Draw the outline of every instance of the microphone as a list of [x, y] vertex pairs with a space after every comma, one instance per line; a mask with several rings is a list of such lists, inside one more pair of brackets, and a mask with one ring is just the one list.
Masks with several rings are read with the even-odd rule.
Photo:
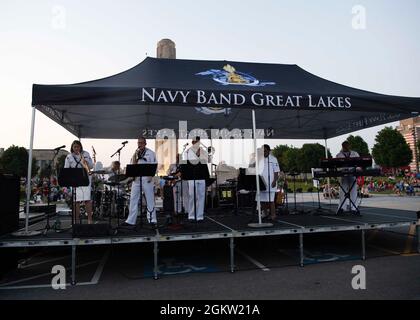
[[128, 143], [128, 142], [129, 141], [125, 141], [121, 143], [124, 145]]
[[185, 143], [183, 147], [185, 147], [189, 145], [189, 143], [186, 143], [186, 145]]
[[58, 147], [52, 150], [56, 151], [60, 151], [58, 150], [62, 149], [66, 147], [65, 145]]

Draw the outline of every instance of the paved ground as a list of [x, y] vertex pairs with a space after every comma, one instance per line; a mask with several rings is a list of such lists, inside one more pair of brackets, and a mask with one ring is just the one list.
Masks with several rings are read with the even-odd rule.
[[[227, 240], [206, 240], [191, 242], [165, 243], [160, 245], [160, 264], [161, 279], [152, 280], [152, 260], [150, 244], [120, 246], [116, 247], [91, 247], [78, 249], [77, 287], [67, 286], [65, 290], [52, 290], [51, 285], [51, 270], [54, 265], [62, 265], [70, 270], [70, 250], [61, 248], [29, 250], [24, 255], [29, 258], [19, 269], [8, 274], [0, 283], [0, 299], [157, 299], [161, 300], [184, 299], [260, 300], [275, 299], [420, 299], [420, 255], [416, 254], [417, 246], [414, 227], [368, 232], [366, 236], [367, 244], [367, 260], [361, 261], [360, 232], [305, 235], [305, 268], [298, 267], [298, 236], [287, 236], [267, 238], [238, 239], [235, 254], [235, 263], [237, 271], [233, 274], [229, 272], [229, 249]], [[420, 198], [378, 196], [363, 200], [365, 206], [416, 211], [420, 209]], [[362, 265], [366, 271], [366, 290], [353, 290], [352, 285], [352, 267]], [[310, 207], [313, 195], [303, 195]]]

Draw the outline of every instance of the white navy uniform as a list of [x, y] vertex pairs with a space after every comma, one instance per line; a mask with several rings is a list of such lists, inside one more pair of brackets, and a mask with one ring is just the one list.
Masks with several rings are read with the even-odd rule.
[[280, 169], [277, 158], [270, 154], [267, 158], [263, 157], [259, 160], [259, 171], [265, 183], [266, 191], [260, 191], [260, 202], [274, 202], [275, 199], [276, 187], [272, 188], [272, 184], [274, 180], [275, 173], [279, 173]]
[[[155, 204], [154, 191], [154, 185], [152, 177], [142, 177], [142, 191], [145, 196], [147, 207], [147, 218], [149, 223], [157, 223], [156, 216]], [[131, 225], [135, 225], [137, 219], [139, 207], [140, 193], [140, 177], [137, 177], [132, 184], [131, 191], [129, 213], [126, 223]], [[135, 162], [137, 155], [137, 150], [133, 157], [131, 163], [134, 164], [152, 164], [157, 162], [155, 154], [151, 149], [145, 148], [145, 152], [142, 158]]]
[[[357, 207], [353, 204], [356, 204], [357, 198], [357, 182], [353, 187], [350, 193], [350, 198], [353, 203], [345, 204], [342, 207], [343, 211], [357, 211]], [[348, 192], [348, 191], [356, 179], [356, 177], [352, 176], [345, 176], [340, 178], [342, 188]], [[354, 151], [344, 152], [342, 151], [337, 154], [336, 158], [348, 158], [359, 157], [358, 153]], [[339, 208], [345, 199], [343, 190], [340, 187], [339, 193], [339, 197], [340, 199], [338, 207]], [[342, 168], [340, 169], [344, 170], [347, 168]]]
[[[80, 155], [78, 155], [71, 153], [67, 155], [65, 161], [64, 168], [84, 168], [81, 162], [81, 155], [87, 163], [89, 169], [93, 169], [93, 161], [90, 155], [87, 151], [82, 151]], [[91, 201], [91, 176], [89, 176], [89, 185], [85, 186], [77, 187], [76, 190], [76, 202]]]
[[[195, 209], [196, 213], [197, 221], [202, 221], [204, 218], [204, 206], [205, 202], [206, 182], [205, 180], [195, 180], [196, 205], [194, 207], [194, 180], [188, 180], [188, 196], [189, 200], [188, 213], [188, 219], [195, 219]], [[185, 152], [184, 156], [184, 160], [187, 160], [195, 164], [197, 163], [206, 164], [208, 160], [208, 153], [202, 148], [200, 148], [200, 156], [198, 157], [196, 153], [197, 150], [192, 147]]]

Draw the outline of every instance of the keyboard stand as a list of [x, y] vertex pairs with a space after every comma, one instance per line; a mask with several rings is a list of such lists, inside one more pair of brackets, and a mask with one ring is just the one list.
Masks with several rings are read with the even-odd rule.
[[341, 183], [339, 182], [338, 181], [339, 186], [344, 193], [344, 198], [336, 212], [336, 215], [340, 215], [339, 214], [347, 200], [348, 199], [350, 203], [350, 208], [352, 208], [351, 204], [352, 205], [356, 208], [356, 214], [360, 216], [361, 216], [360, 211], [357, 206], [351, 199], [351, 192], [355, 186], [357, 181], [355, 178], [348, 192], [344, 190], [344, 189]]

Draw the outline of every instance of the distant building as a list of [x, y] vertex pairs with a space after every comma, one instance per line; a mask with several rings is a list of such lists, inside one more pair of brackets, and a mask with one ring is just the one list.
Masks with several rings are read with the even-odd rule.
[[416, 151], [416, 144], [420, 137], [420, 117], [416, 117], [406, 120], [400, 121], [400, 125], [396, 128], [404, 137], [406, 141], [409, 145], [413, 153], [413, 160], [410, 164], [410, 169], [419, 173], [419, 169], [418, 165], [419, 161], [419, 155]]
[[[52, 168], [54, 168], [52, 164], [52, 160], [54, 156], [54, 150], [46, 149], [33, 149], [33, 156], [36, 160], [36, 166], [41, 170], [51, 165]], [[58, 159], [63, 155], [68, 155], [69, 153], [68, 151], [61, 149], [55, 159], [55, 163], [57, 163]]]
[[158, 42], [157, 47], [157, 58], [174, 59], [176, 59], [176, 49], [175, 44], [172, 40], [168, 39], [163, 39]]
[[[155, 146], [156, 154], [161, 164], [158, 169], [160, 175], [166, 175], [169, 168], [171, 164], [175, 163], [175, 158], [178, 151], [178, 141], [176, 140], [168, 142], [168, 141], [161, 139], [155, 139]], [[168, 39], [161, 39], [157, 44], [157, 58], [172, 59], [176, 59], [176, 51], [175, 44], [172, 40]]]

